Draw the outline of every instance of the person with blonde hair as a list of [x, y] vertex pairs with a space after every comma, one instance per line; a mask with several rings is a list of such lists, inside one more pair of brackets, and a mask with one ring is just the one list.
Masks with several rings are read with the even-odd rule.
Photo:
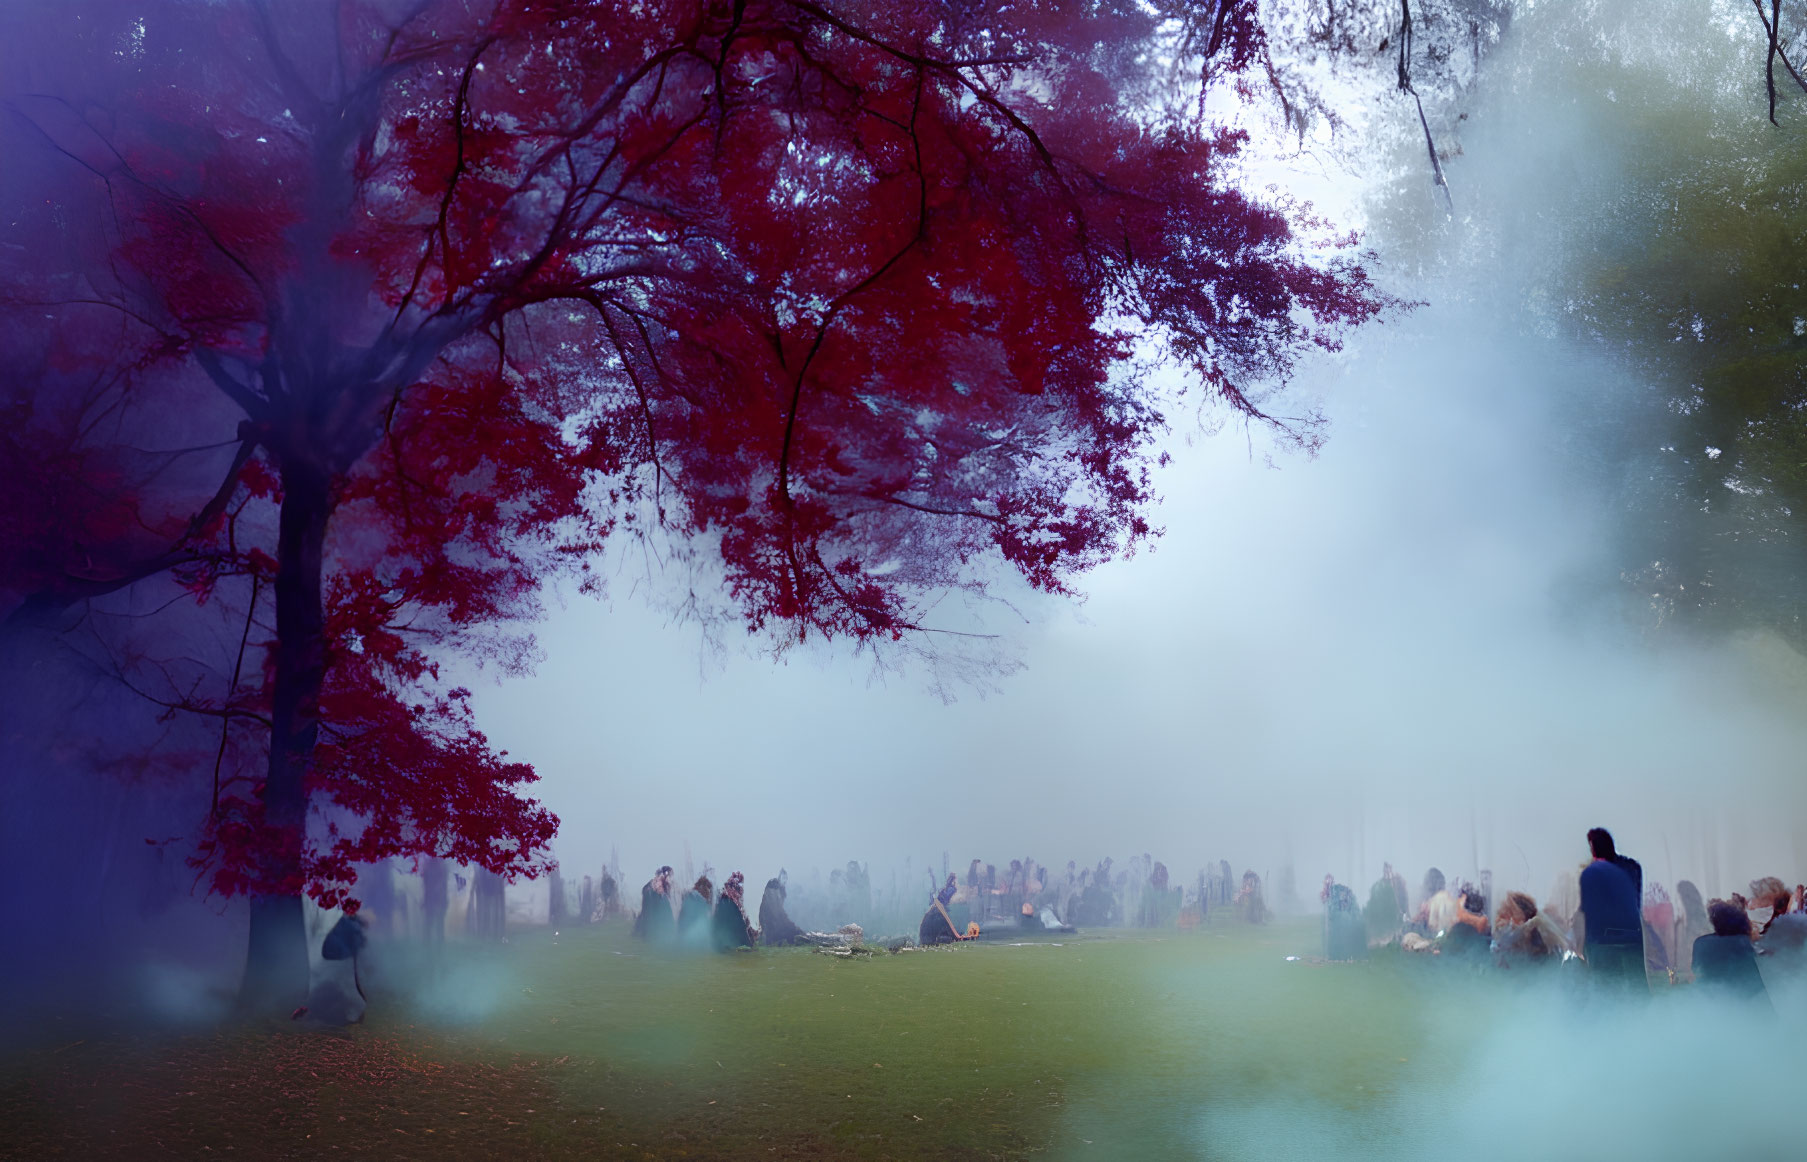
[[1508, 968], [1516, 964], [1537, 964], [1559, 960], [1570, 948], [1568, 940], [1554, 921], [1540, 911], [1534, 899], [1526, 893], [1515, 891], [1509, 893], [1497, 912], [1494, 929], [1495, 937], [1493, 947], [1499, 962]]

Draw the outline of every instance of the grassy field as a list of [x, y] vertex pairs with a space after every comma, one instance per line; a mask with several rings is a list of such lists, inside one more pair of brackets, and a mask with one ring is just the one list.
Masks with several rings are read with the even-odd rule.
[[1325, 965], [1285, 958], [1316, 951], [1317, 926], [1310, 924], [1150, 935], [1110, 934], [1020, 947], [991, 943], [843, 960], [796, 948], [730, 956], [657, 956], [615, 928], [525, 933], [498, 950], [459, 949], [433, 989], [412, 1000], [377, 994], [366, 1024], [344, 1031], [225, 1032], [153, 1039], [86, 1040], [34, 1050], [0, 1072], [0, 1154], [10, 1158], [273, 1157], [977, 1158], [1198, 1156], [1266, 1158], [1258, 1113], [1278, 1100], [1340, 1112], [1338, 1132], [1382, 1145], [1393, 1130], [1385, 1114], [1400, 1088], [1453, 1070], [1468, 1045], [1433, 1016], [1446, 1002], [1401, 964]]

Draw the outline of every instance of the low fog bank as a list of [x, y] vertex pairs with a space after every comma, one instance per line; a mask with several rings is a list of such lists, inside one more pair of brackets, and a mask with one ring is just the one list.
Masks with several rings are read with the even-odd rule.
[[1440, 1073], [1412, 1067], [1412, 1080], [1394, 1092], [1379, 1083], [1335, 1102], [1297, 1093], [1270, 1100], [1211, 1103], [1199, 1118], [1184, 1155], [1215, 1159], [1417, 1159], [1484, 1158], [1497, 1162], [1637, 1158], [1660, 1162], [1705, 1158], [1782, 1159], [1800, 1156], [1800, 1131], [1787, 1112], [1797, 1108], [1799, 1079], [1807, 1074], [1807, 1020], [1798, 981], [1790, 993], [1775, 995], [1775, 1006], [1740, 1004], [1693, 993], [1620, 1007], [1588, 1007], [1556, 983], [1503, 999], [1444, 988], [1427, 994], [1419, 1017], [1432, 1038], [1464, 1043], [1458, 1063]]

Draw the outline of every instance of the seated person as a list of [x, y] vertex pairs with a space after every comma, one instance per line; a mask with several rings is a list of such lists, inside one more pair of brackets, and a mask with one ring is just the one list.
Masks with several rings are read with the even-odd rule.
[[1116, 908], [1115, 896], [1107, 884], [1095, 877], [1085, 888], [1074, 908], [1074, 922], [1081, 927], [1104, 927], [1111, 924]]
[[633, 926], [633, 936], [650, 942], [661, 943], [671, 940], [676, 933], [670, 897], [672, 868], [663, 865], [642, 888], [641, 908]]
[[1789, 910], [1789, 896], [1774, 905], [1775, 911], [1764, 927], [1758, 946], [1760, 954], [1775, 956], [1774, 967], [1793, 969], [1807, 962], [1807, 913]]
[[1244, 873], [1235, 901], [1237, 911], [1245, 922], [1257, 924], [1265, 923], [1270, 915], [1266, 906], [1260, 876], [1251, 869]]
[[1367, 954], [1367, 935], [1366, 926], [1353, 891], [1345, 884], [1336, 883], [1328, 874], [1321, 896], [1325, 909], [1324, 935], [1326, 959], [1336, 961], [1364, 959]]
[[1446, 878], [1439, 868], [1432, 867], [1425, 873], [1420, 896], [1421, 902], [1413, 916], [1410, 926], [1421, 935], [1433, 938], [1442, 930], [1433, 924], [1430, 912], [1432, 902], [1440, 899], [1447, 900]]
[[1427, 900], [1421, 912], [1426, 935], [1433, 938], [1440, 937], [1455, 925], [1463, 911], [1457, 899], [1446, 887], [1432, 894]]
[[1509, 967], [1516, 964], [1559, 960], [1569, 949], [1569, 944], [1559, 927], [1548, 917], [1540, 913], [1534, 899], [1525, 893], [1513, 891], [1508, 894], [1495, 919], [1493, 946], [1500, 963]]
[[1489, 938], [1469, 923], [1458, 922], [1451, 925], [1436, 942], [1438, 952], [1448, 959], [1482, 963], [1491, 947]]
[[1464, 885], [1457, 904], [1454, 923], [1469, 926], [1482, 936], [1491, 936], [1490, 928], [1486, 915], [1486, 902], [1484, 896], [1475, 888]]
[[916, 942], [926, 947], [940, 943], [953, 943], [961, 939], [961, 932], [957, 930], [946, 906], [960, 888], [954, 881], [954, 873], [947, 873], [947, 881], [934, 896], [934, 901], [922, 915], [922, 923], [916, 926]]
[[1399, 879], [1389, 863], [1384, 869], [1382, 877], [1373, 884], [1364, 912], [1364, 922], [1368, 942], [1375, 945], [1388, 943], [1398, 937], [1404, 927], [1406, 907], [1403, 901], [1403, 880]]
[[707, 945], [710, 940], [709, 931], [711, 922], [713, 886], [707, 876], [701, 876], [682, 898], [677, 924], [678, 939], [681, 943], [701, 947]]
[[755, 947], [759, 941], [759, 933], [748, 923], [743, 906], [744, 890], [744, 874], [735, 870], [723, 886], [714, 908], [712, 933], [713, 945], [718, 952]]
[[924, 947], [954, 942], [960, 938], [947, 911], [947, 904], [953, 899], [958, 888], [954, 874], [950, 873], [945, 884], [936, 894], [934, 901], [920, 922], [918, 943]]
[[782, 878], [771, 878], [766, 885], [759, 910], [760, 941], [763, 946], [784, 946], [804, 943], [802, 930], [789, 918], [785, 908], [787, 891]]
[[1020, 913], [1019, 928], [1026, 932], [1039, 932], [1044, 930], [1045, 926], [1036, 912], [1033, 902], [1025, 900], [1021, 906]]
[[1750, 998], [1768, 995], [1757, 964], [1748, 914], [1736, 904], [1725, 900], [1712, 900], [1708, 906], [1708, 916], [1713, 928], [1713, 933], [1698, 938], [1693, 945], [1693, 967], [1696, 978], [1702, 985], [1731, 995]]

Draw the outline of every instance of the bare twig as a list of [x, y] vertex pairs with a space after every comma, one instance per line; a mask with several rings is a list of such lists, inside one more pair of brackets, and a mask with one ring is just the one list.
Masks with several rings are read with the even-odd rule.
[[1402, 0], [1402, 21], [1399, 34], [1398, 89], [1414, 98], [1424, 135], [1435, 184], [1442, 189], [1446, 202], [1446, 210], [1453, 215], [1453, 200], [1424, 111], [1421, 98], [1416, 92], [1411, 79], [1410, 65], [1413, 37], [1413, 23], [1408, 0]]

